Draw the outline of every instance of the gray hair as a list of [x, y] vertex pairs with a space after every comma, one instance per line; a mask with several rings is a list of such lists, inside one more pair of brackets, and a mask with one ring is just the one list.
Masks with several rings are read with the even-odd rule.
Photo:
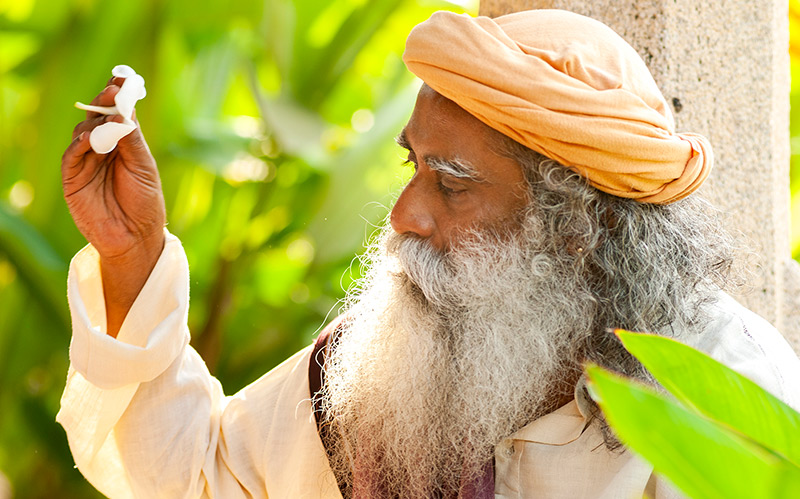
[[[573, 351], [579, 358], [571, 359], [575, 367], [589, 361], [639, 379], [653, 382], [647, 372], [621, 345], [612, 330], [618, 328], [684, 338], [701, 334], [707, 318], [705, 306], [713, 301], [718, 289], [726, 289], [740, 284], [733, 263], [737, 249], [733, 239], [720, 225], [716, 209], [696, 194], [669, 205], [647, 204], [610, 195], [593, 188], [584, 177], [556, 162], [503, 136], [499, 153], [518, 161], [530, 186], [531, 203], [529, 209], [534, 211], [549, 237], [547, 252], [571, 259], [572, 277], [581, 281], [585, 292], [578, 299], [590, 299], [594, 306], [593, 329]], [[599, 421], [609, 448], [620, 447], [595, 405], [593, 414]]]

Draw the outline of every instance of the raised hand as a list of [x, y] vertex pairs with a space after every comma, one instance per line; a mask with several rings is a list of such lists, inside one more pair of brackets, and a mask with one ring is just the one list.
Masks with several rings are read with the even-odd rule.
[[[96, 127], [108, 121], [122, 122], [122, 116], [107, 116], [87, 111], [86, 119], [75, 127], [72, 141], [62, 157], [62, 179], [64, 194], [70, 212], [78, 228], [100, 255], [107, 314], [109, 335], [115, 336], [126, 314], [145, 282], [162, 251], [164, 243], [165, 205], [156, 163], [139, 128], [120, 140], [116, 148], [108, 154], [96, 154], [90, 147], [89, 134]], [[114, 106], [114, 97], [125, 79], [113, 77], [107, 86], [91, 103], [98, 106]]]

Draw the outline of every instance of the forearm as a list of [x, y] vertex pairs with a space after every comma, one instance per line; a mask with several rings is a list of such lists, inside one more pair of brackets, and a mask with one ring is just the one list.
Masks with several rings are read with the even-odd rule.
[[175, 484], [180, 483], [184, 492], [202, 490], [206, 476], [201, 472], [214, 450], [223, 391], [188, 344], [186, 317], [188, 310], [188, 266], [178, 240], [169, 235], [162, 255], [155, 263], [138, 296], [133, 297], [128, 320], [119, 331], [118, 340], [108, 336], [102, 326], [105, 318], [104, 301], [108, 299], [104, 284], [109, 273], [105, 267], [101, 278], [100, 257], [91, 245], [80, 252], [71, 263], [68, 290], [73, 322], [73, 337], [70, 349], [71, 368], [57, 420], [64, 426], [75, 461], [82, 473], [100, 490], [110, 497], [174, 497]]
[[141, 242], [134, 251], [115, 257], [101, 258], [100, 262], [106, 315], [106, 333], [116, 338], [124, 320], [156, 264], [164, 248], [165, 240], [163, 230], [159, 232]]

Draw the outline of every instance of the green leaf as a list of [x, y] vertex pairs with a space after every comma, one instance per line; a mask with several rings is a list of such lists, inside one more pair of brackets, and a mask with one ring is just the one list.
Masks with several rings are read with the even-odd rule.
[[590, 392], [603, 411], [608, 422], [624, 444], [642, 456], [690, 497], [716, 498], [761, 498], [800, 497], [800, 470], [788, 461], [740, 435], [681, 406], [676, 402], [665, 399], [651, 388], [592, 365], [587, 367]]
[[325, 161], [328, 157], [321, 144], [323, 134], [327, 125], [320, 115], [311, 112], [304, 108], [287, 96], [272, 98], [268, 97], [262, 90], [257, 78], [255, 68], [251, 65], [248, 69], [248, 82], [262, 117], [267, 128], [275, 137], [282, 150], [301, 157], [312, 163]]
[[649, 370], [659, 383], [684, 404], [710, 419], [720, 422], [788, 459], [796, 466], [800, 466], [800, 414], [749, 379], [699, 351], [672, 339], [656, 335], [616, 331], [619, 337], [626, 348]]
[[70, 322], [68, 316], [64, 296], [65, 292], [64, 288], [67, 266], [56, 253], [42, 235], [22, 218], [0, 205], [0, 253], [5, 254], [32, 295], [40, 304], [49, 317], [53, 317], [64, 334], [68, 331]]
[[332, 40], [312, 57], [316, 58], [309, 64], [304, 64], [295, 79], [294, 98], [311, 109], [317, 109], [345, 71], [350, 69], [356, 57], [399, 5], [402, 0], [374, 0], [365, 3], [354, 10], [343, 23]]

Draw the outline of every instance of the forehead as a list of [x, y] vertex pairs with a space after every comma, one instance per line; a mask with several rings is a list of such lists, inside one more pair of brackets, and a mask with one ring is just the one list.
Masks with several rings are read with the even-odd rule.
[[436, 92], [424, 84], [419, 93], [411, 118], [403, 131], [402, 136], [418, 156], [423, 154], [446, 158], [457, 158], [470, 161], [488, 160], [492, 162], [509, 159], [501, 155], [503, 143], [503, 135], [486, 125], [450, 100]]
[[522, 169], [518, 163], [503, 153], [504, 136], [479, 120], [450, 100], [439, 94], [424, 84], [418, 95], [413, 113], [401, 136], [401, 144], [411, 150], [420, 165], [434, 158], [440, 161], [465, 163], [469, 165], [473, 177], [480, 180], [483, 186], [476, 194], [487, 195], [492, 193], [487, 188], [494, 186], [510, 192], [518, 190], [518, 185], [525, 181]]

